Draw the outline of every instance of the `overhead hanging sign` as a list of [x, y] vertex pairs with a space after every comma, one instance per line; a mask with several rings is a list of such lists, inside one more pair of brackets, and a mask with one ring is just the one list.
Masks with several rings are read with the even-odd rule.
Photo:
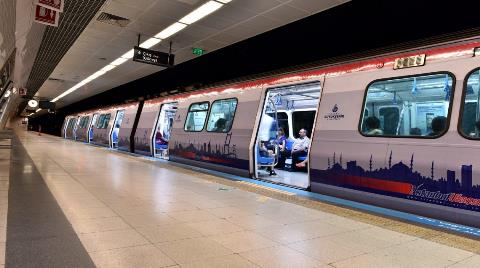
[[174, 55], [158, 51], [151, 50], [142, 48], [137, 46], [134, 47], [134, 52], [133, 61], [134, 61], [155, 65], [165, 67], [172, 67], [174, 64]]
[[63, 12], [64, 6], [64, 0], [35, 0], [35, 4], [45, 7], [49, 9], [55, 10], [59, 12]]
[[34, 21], [35, 21], [42, 24], [58, 27], [59, 17], [59, 12], [45, 7], [44, 6], [36, 5], [35, 12], [35, 16]]

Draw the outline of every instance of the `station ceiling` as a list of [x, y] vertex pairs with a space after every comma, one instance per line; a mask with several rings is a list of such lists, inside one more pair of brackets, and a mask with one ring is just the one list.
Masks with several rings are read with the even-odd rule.
[[[46, 76], [44, 67], [49, 58], [36, 61], [29, 79], [29, 91], [35, 93], [35, 98], [52, 100], [81, 81], [129, 51], [136, 45], [139, 33], [142, 42], [152, 37], [208, 1], [204, 0], [110, 0], [102, 1], [83, 0], [75, 2], [75, 10], [71, 10], [71, 16], [76, 15], [78, 20], [89, 16], [89, 12], [95, 11], [85, 28], [64, 55], [57, 63], [50, 75]], [[193, 47], [202, 48], [208, 53], [312, 15], [342, 4], [349, 0], [232, 0], [208, 16], [190, 25], [181, 31], [150, 48], [168, 53], [170, 40], [172, 43], [172, 52], [175, 56], [175, 65], [191, 60], [196, 57], [192, 52]], [[57, 101], [57, 107], [62, 107], [151, 74], [161, 71], [162, 67], [128, 61]], [[51, 33], [49, 38], [44, 37], [38, 55], [54, 55], [59, 49], [51, 39], [71, 38], [67, 42], [76, 36], [65, 25], [63, 29], [56, 29], [57, 33]], [[78, 17], [80, 10], [86, 15]], [[43, 70], [36, 73], [35, 69]], [[98, 9], [99, 2], [102, 6]]]

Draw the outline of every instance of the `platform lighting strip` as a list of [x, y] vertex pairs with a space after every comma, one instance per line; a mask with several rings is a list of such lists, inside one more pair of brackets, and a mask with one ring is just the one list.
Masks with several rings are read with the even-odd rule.
[[[166, 28], [154, 36], [148, 39], [139, 46], [148, 49], [179, 32], [194, 23], [209, 15], [222, 7], [233, 0], [210, 0], [188, 14], [176, 22]], [[93, 74], [86, 78], [69, 89], [53, 99], [52, 103], [57, 101], [106, 73], [114, 69], [118, 66], [133, 58], [134, 49], [133, 48], [112, 62]]]

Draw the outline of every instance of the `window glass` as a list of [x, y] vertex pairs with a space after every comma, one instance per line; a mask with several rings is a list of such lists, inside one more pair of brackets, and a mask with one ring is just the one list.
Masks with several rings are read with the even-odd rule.
[[98, 119], [96, 123], [96, 128], [99, 128], [97, 129], [101, 128], [105, 117], [105, 114], [101, 114]]
[[88, 123], [89, 119], [89, 117], [87, 116], [83, 116], [85, 117], [82, 117], [79, 124], [79, 128], [83, 129], [87, 128]]
[[288, 138], [289, 136], [289, 126], [288, 117], [287, 113], [283, 112], [278, 112], [277, 115], [278, 127], [283, 129], [285, 134], [285, 137]]
[[226, 99], [222, 100], [217, 100], [212, 103], [212, 105], [208, 120], [207, 131], [214, 132], [222, 132], [224, 133], [230, 131], [232, 126], [235, 113], [237, 105], [237, 99]]
[[201, 103], [195, 103], [191, 105], [188, 112], [186, 121], [184, 129], [186, 131], [202, 131], [204, 127], [205, 122], [208, 112], [209, 106], [209, 102], [203, 102]]
[[451, 75], [443, 73], [443, 74], [420, 75], [412, 77], [384, 80], [372, 83], [367, 89], [365, 104], [363, 111], [361, 126], [360, 128], [362, 133], [367, 136], [390, 136], [413, 137], [437, 137], [443, 134], [447, 129], [449, 114], [449, 109], [453, 95], [453, 79]]
[[480, 69], [471, 73], [467, 79], [466, 87], [464, 90], [464, 96], [462, 110], [462, 114], [460, 126], [460, 130], [463, 135], [470, 138], [476, 139], [480, 139], [480, 109], [479, 105], [480, 97], [480, 93], [479, 89], [480, 85]]
[[110, 114], [106, 114], [104, 118], [103, 125], [102, 123], [102, 128], [107, 128], [110, 120], [111, 115]]
[[307, 136], [311, 138], [311, 133], [312, 131], [316, 113], [316, 111], [298, 111], [292, 113], [293, 129], [293, 135], [297, 137], [300, 130], [300, 129], [304, 129], [307, 130]]

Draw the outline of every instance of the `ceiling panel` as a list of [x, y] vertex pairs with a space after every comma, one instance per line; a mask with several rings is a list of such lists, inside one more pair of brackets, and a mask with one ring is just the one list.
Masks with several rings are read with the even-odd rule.
[[[137, 42], [138, 33], [142, 35], [142, 41], [164, 29], [202, 4], [207, 0], [107, 0], [107, 1], [59, 64], [51, 75], [69, 81], [80, 81], [95, 72], [132, 48]], [[339, 4], [342, 0], [324, 0], [320, 1], [304, 0], [234, 0], [211, 15], [191, 25], [168, 40], [164, 40], [152, 48], [167, 53], [169, 49], [169, 41], [173, 41], [172, 50], [176, 56], [175, 60], [176, 64], [196, 58], [191, 51], [191, 47], [200, 47], [210, 52], [278, 27], [325, 9]], [[59, 107], [104, 91], [164, 69], [160, 67], [129, 61], [64, 98], [58, 103]], [[118, 16], [128, 18], [131, 22], [125, 27], [121, 27], [96, 21], [96, 17], [102, 12], [108, 12]], [[37, 95], [41, 97], [54, 98], [63, 90], [69, 89], [73, 84], [65, 82], [59, 86], [53, 88], [52, 83], [46, 83], [40, 90]]]

